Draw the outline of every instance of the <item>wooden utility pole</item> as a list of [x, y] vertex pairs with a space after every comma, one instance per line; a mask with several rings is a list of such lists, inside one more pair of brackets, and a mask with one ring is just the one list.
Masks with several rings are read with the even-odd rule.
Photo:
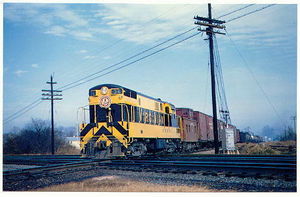
[[46, 92], [48, 93], [43, 93], [42, 96], [46, 96], [47, 97], [43, 97], [42, 100], [51, 100], [51, 152], [53, 156], [55, 154], [54, 139], [54, 100], [61, 100], [63, 99], [58, 97], [63, 95], [61, 94], [54, 94], [55, 91], [55, 93], [62, 92], [61, 90], [54, 90], [53, 88], [53, 84], [58, 84], [55, 82], [53, 82], [53, 77], [51, 74], [50, 81], [45, 83], [50, 84], [50, 90], [42, 90], [42, 92]]
[[[225, 27], [223, 24], [226, 22], [224, 21], [217, 20], [212, 18], [211, 8], [211, 4], [208, 4], [208, 18], [197, 16], [193, 18], [197, 20], [194, 24], [200, 25], [199, 31], [205, 32], [208, 36], [209, 44], [210, 57], [211, 77], [211, 84], [212, 100], [213, 120], [214, 141], [215, 150], [215, 154], [219, 154], [219, 150], [218, 129], [217, 110], [216, 97], [215, 76], [215, 69], [214, 54], [213, 35], [216, 34], [221, 34], [225, 35], [225, 33], [217, 32], [219, 31], [214, 31], [214, 28], [220, 29], [224, 29]], [[201, 26], [205, 26], [207, 28], [203, 29], [202, 30]]]
[[296, 126], [296, 116], [292, 116], [292, 118], [294, 125], [294, 132], [297, 133], [297, 132], [296, 129], [297, 131]]

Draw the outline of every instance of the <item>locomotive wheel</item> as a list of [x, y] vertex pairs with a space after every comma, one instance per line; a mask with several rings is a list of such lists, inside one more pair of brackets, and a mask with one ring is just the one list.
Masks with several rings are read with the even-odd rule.
[[129, 155], [134, 156], [140, 156], [145, 155], [147, 151], [147, 147], [141, 142], [136, 142], [132, 144], [131, 144], [129, 148], [128, 149]]

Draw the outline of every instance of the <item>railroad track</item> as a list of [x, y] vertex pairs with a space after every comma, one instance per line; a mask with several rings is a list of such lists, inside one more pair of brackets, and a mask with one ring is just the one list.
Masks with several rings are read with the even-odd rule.
[[289, 181], [294, 181], [296, 178], [296, 157], [283, 155], [277, 156], [271, 156], [263, 155], [259, 156], [229, 155], [217, 155], [205, 156], [184, 156], [180, 157], [176, 156], [154, 157], [153, 156], [140, 158], [120, 159], [111, 160], [110, 164], [106, 164], [110, 169], [134, 171], [150, 171], [162, 173], [171, 173], [194, 174], [210, 175], [215, 176], [223, 175], [228, 177], [232, 176], [243, 177], [266, 178], [269, 179], [283, 179]]
[[3, 176], [6, 177], [12, 176], [27, 175], [36, 175], [44, 173], [48, 173], [52, 171], [59, 170], [64, 170], [72, 168], [76, 168], [88, 166], [94, 166], [98, 164], [98, 162], [84, 161], [86, 162], [74, 162], [70, 163], [56, 164], [44, 166], [32, 167], [20, 169], [12, 170], [7, 170], [3, 172]]
[[151, 156], [139, 158], [124, 158], [106, 159], [83, 158], [79, 156], [42, 156], [4, 156], [4, 163], [26, 164], [30, 163], [43, 164], [42, 166], [38, 166], [14, 170], [8, 170], [3, 172], [4, 178], [8, 181], [24, 180], [30, 177], [36, 177], [56, 175], [67, 173], [71, 173], [80, 170], [92, 170], [98, 168], [106, 168], [112, 170], [121, 170], [141, 172], [145, 171], [163, 173], [173, 173], [194, 174], [211, 175], [216, 176], [221, 175], [230, 176], [249, 177], [262, 178], [260, 177], [268, 178], [283, 179], [293, 181], [296, 176], [296, 157], [283, 155], [277, 156], [272, 156], [262, 155], [264, 156], [224, 155], [186, 156], [158, 156], [160, 157]]
[[216, 168], [234, 168], [255, 169], [259, 169], [266, 170], [264, 169], [275, 170], [284, 170], [291, 171], [296, 170], [296, 164], [286, 163], [274, 163], [258, 162], [242, 161], [244, 162], [238, 161], [221, 161], [223, 162], [217, 161], [189, 161], [185, 160], [179, 161], [172, 160], [168, 161], [156, 160], [129, 160], [131, 161], [125, 160], [111, 160], [110, 166], [111, 165], [118, 165], [116, 166], [125, 165], [134, 165], [151, 166], [151, 167], [155, 166], [164, 167], [164, 166], [169, 167], [177, 167], [194, 168], [192, 169], [201, 168], [207, 168], [207, 167], [211, 168], [215, 167]]
[[89, 161], [93, 161], [92, 158], [86, 157], [81, 157], [81, 155], [5, 155], [3, 161], [6, 164], [35, 165], [41, 166], [53, 164], [68, 163], [72, 162]]
[[24, 165], [28, 165], [28, 167], [24, 167], [19, 169], [11, 169], [3, 171], [3, 177], [8, 181], [13, 181], [22, 180], [34, 177], [49, 176], [72, 172], [75, 170], [82, 170], [86, 168], [92, 168], [97, 165], [103, 160], [94, 161], [92, 158], [82, 157], [79, 155], [5, 155], [3, 159], [3, 163], [6, 164]]
[[[200, 156], [185, 156], [177, 157], [179, 156], [159, 157], [149, 157], [130, 159], [128, 163], [132, 165], [151, 165], [155, 166], [159, 165], [166, 166], [178, 166], [195, 168], [202, 167], [230, 168], [260, 169], [280, 170], [295, 171], [296, 169], [296, 157], [294, 156], [281, 155], [277, 156], [261, 155], [262, 156], [246, 155], [211, 155], [209, 156], [204, 155]], [[122, 160], [112, 160], [113, 165], [120, 165], [127, 161]]]

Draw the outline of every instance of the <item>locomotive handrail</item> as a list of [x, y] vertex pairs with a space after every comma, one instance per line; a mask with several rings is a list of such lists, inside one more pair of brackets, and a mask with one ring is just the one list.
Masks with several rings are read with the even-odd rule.
[[[130, 116], [128, 106], [125, 104], [121, 104], [122, 107], [120, 108], [123, 108], [123, 106], [126, 106], [127, 120], [127, 131], [129, 128], [129, 124], [130, 120], [129, 122]], [[123, 117], [122, 120], [123, 122]], [[122, 115], [123, 115], [123, 114], [122, 113]]]
[[89, 110], [84, 107], [87, 107], [89, 105], [84, 105], [86, 106], [78, 107], [77, 112], [77, 122], [79, 123], [80, 122], [79, 117], [79, 110], [82, 109], [83, 113], [83, 121], [80, 123], [86, 123], [86, 121], [85, 110]]

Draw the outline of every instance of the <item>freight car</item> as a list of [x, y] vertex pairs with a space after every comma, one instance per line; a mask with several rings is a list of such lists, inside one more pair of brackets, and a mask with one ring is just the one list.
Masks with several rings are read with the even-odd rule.
[[[82, 154], [87, 155], [94, 155], [98, 157], [103, 157], [115, 155], [128, 155], [139, 156], [147, 153], [164, 151], [164, 152], [187, 151], [194, 150], [205, 145], [213, 141], [213, 130], [212, 117], [203, 113], [186, 108], [178, 108], [177, 110], [173, 104], [154, 98], [148, 96], [118, 85], [110, 84], [104, 84], [93, 87], [89, 91], [89, 123], [84, 123], [80, 124], [80, 146]], [[225, 123], [219, 120], [218, 124], [219, 130], [225, 129]]]
[[252, 134], [254, 133], [248, 132], [240, 132], [240, 134], [239, 132], [240, 138], [239, 142], [241, 143], [245, 143], [249, 142], [254, 143], [258, 143], [263, 142], [263, 138], [260, 136]]

